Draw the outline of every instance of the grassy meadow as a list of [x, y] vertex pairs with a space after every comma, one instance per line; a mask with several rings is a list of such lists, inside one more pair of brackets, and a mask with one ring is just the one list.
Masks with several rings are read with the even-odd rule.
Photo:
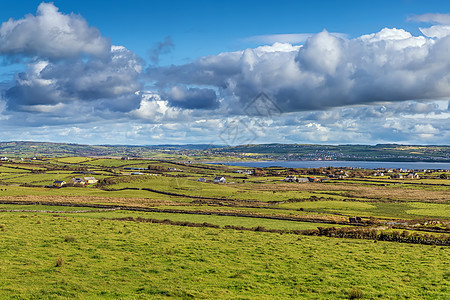
[[357, 240], [242, 231], [210, 228], [195, 228], [84, 217], [37, 215], [30, 213], [0, 214], [1, 231], [0, 258], [0, 290], [3, 298], [38, 299], [87, 299], [91, 298], [132, 299], [165, 298], [253, 299], [260, 298], [346, 299], [355, 295], [370, 299], [448, 299], [450, 274], [449, 269], [450, 253], [446, 247]]

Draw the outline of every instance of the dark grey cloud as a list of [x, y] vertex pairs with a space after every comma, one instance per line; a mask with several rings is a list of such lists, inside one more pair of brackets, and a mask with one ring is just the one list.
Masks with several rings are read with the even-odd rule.
[[151, 49], [148, 51], [150, 61], [154, 64], [158, 64], [161, 55], [167, 54], [171, 52], [174, 49], [175, 45], [174, 45], [170, 36], [166, 36], [163, 42], [159, 42]]
[[223, 55], [203, 57], [196, 61], [185, 65], [173, 65], [166, 67], [160, 67], [150, 66], [146, 71], [148, 78], [152, 80], [157, 79], [156, 86], [162, 88], [179, 84], [197, 84], [199, 83], [226, 88], [228, 79], [240, 73], [240, 59], [241, 55], [238, 53], [224, 53]]
[[73, 14], [67, 15], [60, 13], [53, 3], [41, 3], [38, 8], [35, 16], [30, 14], [21, 19], [17, 20], [11, 19], [1, 24], [0, 29], [0, 55], [31, 57], [35, 56], [47, 59], [60, 59], [73, 58], [82, 55], [91, 55], [99, 57], [108, 57], [108, 55], [111, 44], [109, 39], [102, 36], [98, 30], [93, 27], [89, 27], [85, 19], [80, 16]]
[[174, 86], [164, 94], [168, 101], [170, 105], [177, 107], [188, 109], [213, 109], [218, 108], [219, 102], [215, 91], [211, 89], [197, 88], [187, 88], [184, 86]]

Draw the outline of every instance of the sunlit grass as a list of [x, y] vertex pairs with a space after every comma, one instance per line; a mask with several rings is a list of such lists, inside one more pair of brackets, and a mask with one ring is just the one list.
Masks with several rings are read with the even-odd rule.
[[421, 299], [445, 299], [449, 292], [448, 284], [450, 253], [445, 247], [328, 238], [205, 228], [192, 228], [168, 225], [94, 219], [87, 217], [56, 217], [45, 215], [38, 216], [0, 213], [1, 232], [0, 255], [0, 298], [111, 298], [140, 299], [168, 297], [173, 298], [207, 298], [211, 299], [248, 298], [263, 298], [346, 299], [354, 288], [360, 290], [365, 298], [394, 299], [404, 298]]

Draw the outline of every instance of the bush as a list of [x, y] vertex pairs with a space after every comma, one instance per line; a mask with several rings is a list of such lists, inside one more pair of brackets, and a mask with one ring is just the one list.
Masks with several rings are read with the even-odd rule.
[[62, 267], [64, 263], [64, 261], [62, 257], [59, 257], [56, 262], [55, 267]]
[[363, 297], [363, 293], [357, 288], [352, 288], [349, 293], [349, 299], [358, 299]]
[[77, 239], [73, 236], [67, 236], [64, 238], [64, 242], [73, 242]]

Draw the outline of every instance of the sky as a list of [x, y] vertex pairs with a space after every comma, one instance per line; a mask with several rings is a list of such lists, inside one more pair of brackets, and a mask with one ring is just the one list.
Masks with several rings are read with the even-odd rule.
[[450, 145], [450, 2], [405, 0], [377, 1], [142, 1], [75, 1], [69, 0], [49, 2], [16, 0], [0, 2], [0, 141], [40, 141], [88, 144], [122, 144], [141, 145], [164, 144], [220, 144], [229, 145], [257, 143], [343, 144], [375, 144], [386, 143], [436, 145]]

